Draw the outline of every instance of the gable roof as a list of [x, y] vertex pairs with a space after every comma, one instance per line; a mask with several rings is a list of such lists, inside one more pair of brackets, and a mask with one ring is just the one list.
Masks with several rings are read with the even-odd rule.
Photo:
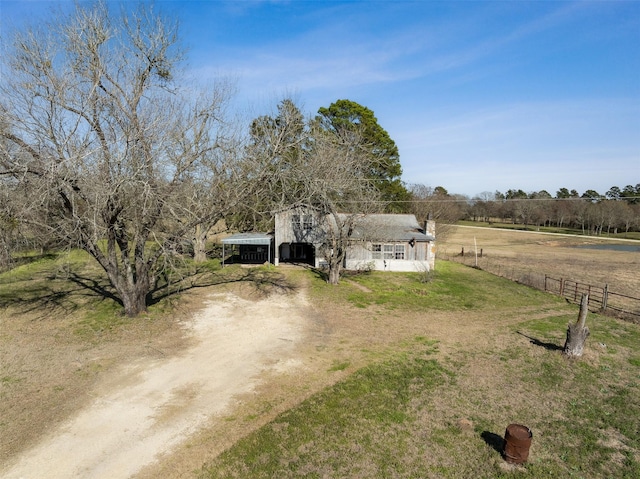
[[[435, 237], [427, 234], [419, 224], [415, 216], [411, 214], [372, 214], [365, 215], [358, 219], [355, 224], [352, 239], [374, 241], [388, 241], [407, 242], [413, 239], [415, 242], [422, 242], [435, 241]], [[341, 214], [341, 218], [345, 218], [349, 215]]]

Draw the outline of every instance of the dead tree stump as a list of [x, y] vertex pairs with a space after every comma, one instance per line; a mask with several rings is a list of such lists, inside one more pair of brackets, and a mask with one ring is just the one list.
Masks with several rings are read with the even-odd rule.
[[590, 333], [588, 328], [585, 326], [588, 310], [588, 294], [583, 294], [581, 299], [580, 310], [577, 322], [573, 324], [569, 324], [566, 334], [566, 340], [563, 351], [563, 354], [571, 358], [582, 356], [586, 340]]

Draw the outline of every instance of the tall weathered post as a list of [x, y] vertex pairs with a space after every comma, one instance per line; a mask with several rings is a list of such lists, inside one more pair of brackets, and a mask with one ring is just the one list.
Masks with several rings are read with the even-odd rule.
[[564, 347], [563, 354], [570, 358], [582, 356], [586, 340], [590, 333], [588, 328], [586, 326], [586, 321], [588, 310], [588, 304], [589, 294], [583, 294], [581, 299], [580, 310], [577, 322], [570, 325], [569, 323], [566, 335], [566, 341]]

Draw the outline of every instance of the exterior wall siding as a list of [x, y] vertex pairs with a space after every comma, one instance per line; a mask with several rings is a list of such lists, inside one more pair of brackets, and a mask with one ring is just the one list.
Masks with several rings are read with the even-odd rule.
[[435, 256], [429, 254], [434, 242], [423, 242], [415, 243], [413, 247], [407, 243], [400, 243], [396, 242], [395, 244], [403, 244], [405, 252], [405, 259], [373, 259], [371, 247], [372, 242], [366, 245], [360, 244], [354, 244], [349, 247], [345, 264], [345, 268], [349, 270], [372, 270], [385, 271], [408, 272], [420, 272], [432, 270], [435, 265]]
[[280, 248], [282, 244], [282, 253], [285, 259], [289, 259], [285, 256], [289, 253], [289, 244], [299, 243], [313, 245], [316, 251], [315, 260], [315, 267], [320, 267], [320, 262], [322, 258], [318, 257], [317, 251], [325, 235], [325, 228], [324, 221], [317, 213], [301, 208], [279, 212], [275, 216], [275, 252], [274, 263], [278, 266], [280, 259]]
[[366, 261], [346, 260], [345, 265], [345, 269], [355, 271], [375, 271], [404, 272], [421, 272], [430, 271], [431, 267], [425, 262], [406, 260], [372, 260]]
[[[348, 270], [412, 271], [421, 272], [435, 268], [435, 242], [416, 241], [412, 247], [409, 242], [395, 241], [384, 241], [378, 242], [373, 241], [365, 242], [354, 242], [348, 248], [344, 266]], [[275, 214], [275, 240], [274, 263], [278, 265], [281, 253], [285, 261], [290, 250], [289, 245], [298, 243], [313, 245], [315, 252], [315, 267], [321, 267], [325, 261], [320, 255], [319, 250], [326, 236], [326, 217], [302, 208], [298, 208]], [[372, 244], [404, 245], [404, 259], [373, 259]], [[429, 221], [426, 226], [427, 232], [435, 238], [435, 222]]]

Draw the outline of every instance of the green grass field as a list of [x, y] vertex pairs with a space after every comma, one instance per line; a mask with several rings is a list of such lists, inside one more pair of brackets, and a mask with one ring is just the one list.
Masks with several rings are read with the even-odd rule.
[[[375, 361], [350, 375], [347, 379], [317, 394], [243, 439], [204, 468], [201, 478], [305, 478], [337, 477], [468, 478], [535, 477], [640, 478], [640, 329], [635, 325], [595, 315], [588, 316], [592, 334], [588, 341], [589, 352], [582, 359], [571, 361], [560, 355], [567, 323], [575, 320], [576, 309], [548, 295], [475, 270], [450, 263], [439, 263], [437, 273], [431, 282], [423, 284], [415, 275], [374, 273], [350, 278], [367, 289], [340, 286], [336, 289], [317, 282], [313, 285], [317, 301], [328, 298], [363, 309], [375, 310], [377, 319], [387, 314], [428, 317], [428, 310], [453, 312], [460, 322], [471, 309], [475, 317], [514, 315], [509, 321], [484, 322], [487, 339], [450, 344], [445, 355], [439, 352], [440, 342], [421, 336], [401, 342], [381, 360]], [[507, 466], [500, 454], [502, 437], [509, 422], [521, 422], [532, 428], [534, 436], [529, 462], [523, 466]]]
[[[320, 478], [324, 477], [431, 478], [631, 478], [640, 477], [640, 325], [590, 313], [587, 322], [591, 332], [583, 358], [569, 361], [561, 353], [567, 324], [577, 318], [577, 308], [559, 298], [456, 263], [439, 261], [435, 273], [425, 280], [425, 275], [375, 272], [347, 277], [337, 287], [329, 285], [311, 270], [267, 268], [220, 268], [214, 261], [187, 278], [193, 308], [197, 308], [197, 293], [244, 284], [250, 296], [276, 294], [304, 286], [317, 317], [327, 331], [327, 338], [308, 344], [313, 356], [325, 355], [324, 371], [309, 371], [304, 378], [281, 378], [276, 392], [265, 398], [258, 394], [223, 420], [238, 440], [204, 464], [200, 451], [170, 477], [231, 478]], [[4, 437], [23, 435], [22, 441], [34, 440], [41, 432], [41, 424], [51, 424], [74, 411], [76, 400], [121, 359], [156, 350], [144, 349], [152, 337], [167, 338], [164, 349], [179, 353], [182, 343], [173, 317], [184, 308], [176, 295], [156, 301], [147, 316], [131, 320], [123, 317], [117, 303], [86, 286], [106, 287], [102, 273], [80, 252], [34, 258], [0, 277], [0, 303], [3, 308], [2, 354], [3, 368], [0, 381], [3, 404], [1, 426]], [[500, 454], [505, 427], [514, 421], [529, 426], [534, 435], [528, 464], [516, 467], [507, 465]], [[90, 355], [94, 347], [105, 358], [75, 371], [67, 369], [69, 348]], [[173, 456], [164, 457], [165, 470], [172, 470]], [[271, 415], [283, 402], [292, 406]], [[203, 436], [215, 437], [221, 430], [212, 429]], [[51, 376], [52, 368], [66, 373]], [[316, 386], [317, 377], [328, 386]], [[20, 446], [8, 444], [9, 452]]]

